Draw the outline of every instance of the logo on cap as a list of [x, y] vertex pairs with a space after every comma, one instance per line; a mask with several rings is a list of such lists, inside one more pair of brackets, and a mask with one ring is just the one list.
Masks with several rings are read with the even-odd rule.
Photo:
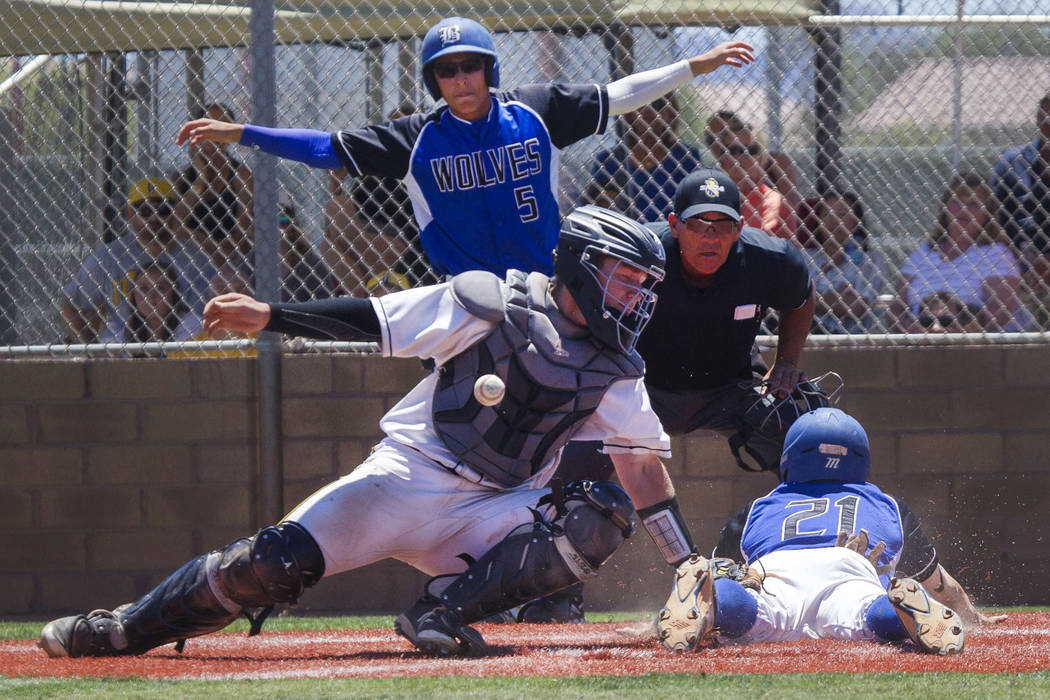
[[461, 41], [461, 31], [459, 25], [450, 25], [439, 29], [439, 35], [442, 47], [458, 43]]
[[706, 179], [700, 189], [704, 193], [711, 198], [717, 198], [721, 193], [725, 191], [725, 187], [719, 184], [715, 178], [711, 177]]

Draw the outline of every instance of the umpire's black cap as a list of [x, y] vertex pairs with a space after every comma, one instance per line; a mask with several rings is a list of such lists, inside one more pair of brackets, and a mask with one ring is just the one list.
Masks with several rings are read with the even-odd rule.
[[693, 172], [678, 184], [674, 199], [674, 207], [676, 215], [679, 219], [686, 219], [707, 212], [719, 212], [729, 216], [739, 223], [741, 219], [740, 208], [740, 196], [738, 188], [729, 176], [721, 170], [704, 168]]

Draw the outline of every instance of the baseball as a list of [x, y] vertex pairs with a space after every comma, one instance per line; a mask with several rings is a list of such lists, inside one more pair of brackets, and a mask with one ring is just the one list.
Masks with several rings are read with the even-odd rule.
[[501, 402], [505, 394], [505, 384], [501, 378], [493, 374], [486, 374], [479, 377], [475, 383], [473, 392], [476, 400], [481, 404], [485, 406], [493, 406]]

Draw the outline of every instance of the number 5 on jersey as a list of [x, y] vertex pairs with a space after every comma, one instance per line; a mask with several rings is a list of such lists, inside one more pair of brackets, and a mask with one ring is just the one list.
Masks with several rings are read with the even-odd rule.
[[537, 202], [532, 185], [515, 188], [514, 193], [517, 206], [520, 218], [523, 223], [527, 223], [537, 220], [539, 216]]

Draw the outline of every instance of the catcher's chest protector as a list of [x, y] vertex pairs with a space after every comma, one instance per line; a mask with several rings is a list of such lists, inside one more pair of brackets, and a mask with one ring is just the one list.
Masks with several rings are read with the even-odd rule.
[[[548, 291], [549, 279], [544, 275], [510, 270], [505, 284], [489, 272], [469, 272], [456, 276], [451, 283], [454, 296], [462, 306], [476, 316], [499, 322], [487, 337], [440, 367], [433, 403], [434, 428], [449, 450], [468, 466], [504, 486], [514, 486], [531, 477], [572, 437], [580, 425], [595, 411], [608, 387], [616, 380], [641, 377], [644, 365], [638, 353], [627, 356], [595, 340], [588, 332], [569, 322], [556, 308]], [[474, 398], [473, 388], [478, 376], [495, 373], [507, 386], [502, 402], [485, 408]]]

